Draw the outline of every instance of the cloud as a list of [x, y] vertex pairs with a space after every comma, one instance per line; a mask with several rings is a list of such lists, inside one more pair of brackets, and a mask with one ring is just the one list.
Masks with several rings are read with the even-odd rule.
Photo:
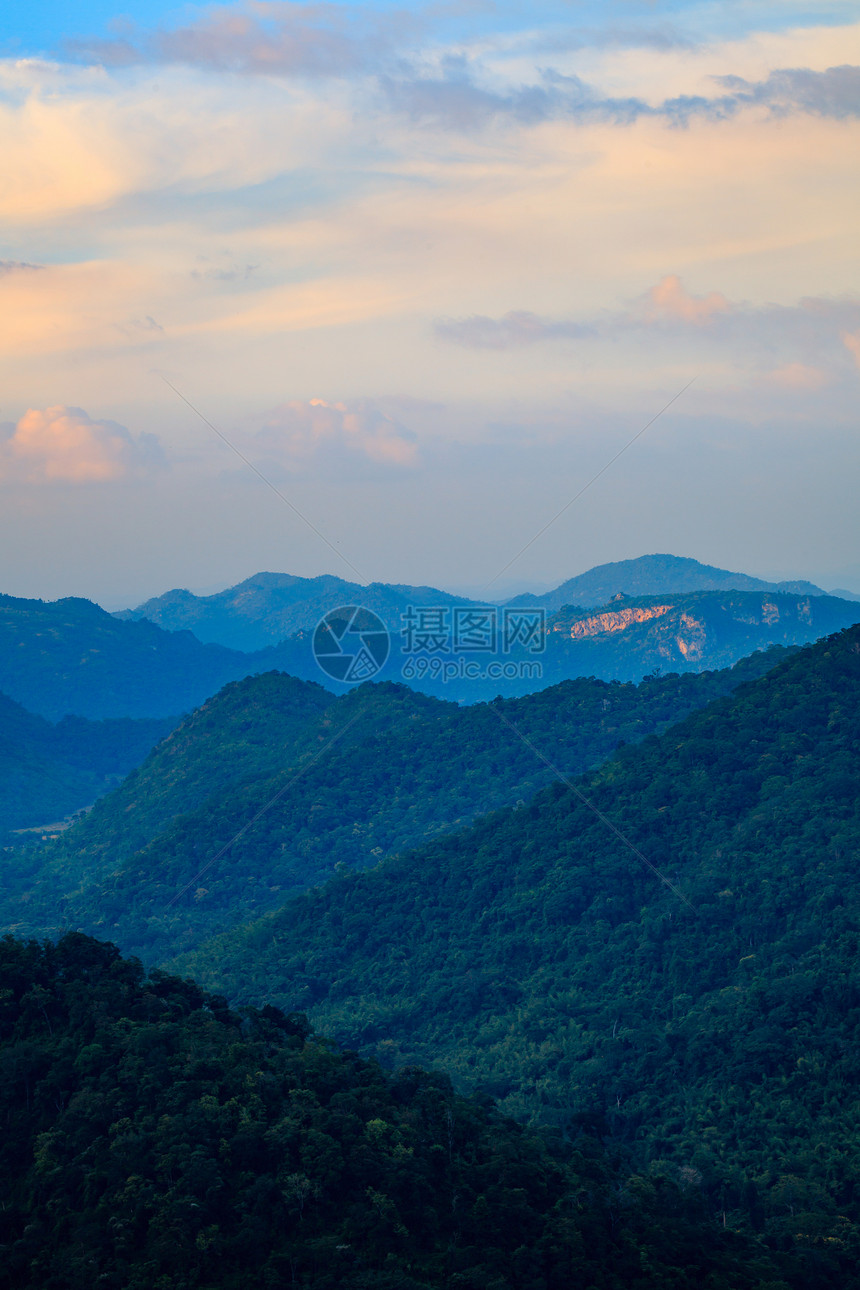
[[602, 28], [572, 27], [563, 32], [553, 31], [549, 37], [542, 32], [535, 37], [533, 47], [549, 51], [592, 49], [597, 50], [654, 50], [662, 52], [676, 50], [687, 51], [697, 48], [699, 42], [687, 33], [668, 23], [646, 27], [611, 24]]
[[732, 92], [728, 100], [740, 107], [750, 103], [765, 103], [775, 112], [782, 115], [799, 111], [840, 120], [860, 117], [860, 67], [842, 64], [819, 72], [808, 68], [791, 68], [774, 70], [764, 81], [752, 84], [740, 78], [728, 76], [715, 78]]
[[792, 362], [768, 373], [766, 378], [769, 383], [791, 391], [815, 391], [827, 384], [830, 378], [828, 373], [822, 369], [799, 362]]
[[475, 70], [461, 55], [443, 59], [440, 76], [380, 77], [380, 85], [390, 108], [414, 121], [456, 130], [469, 130], [487, 126], [496, 120], [512, 120], [521, 125], [532, 126], [554, 119], [574, 119], [582, 123], [601, 123], [628, 124], [644, 114], [655, 114], [642, 100], [633, 98], [602, 98], [579, 77], [563, 75], [553, 70], [543, 71], [537, 83], [517, 86], [502, 90], [483, 88], [475, 79]]
[[[506, 350], [555, 339], [593, 337], [615, 340], [631, 334], [667, 333], [701, 339], [734, 352], [747, 365], [760, 366], [770, 383], [800, 389], [817, 388], [829, 379], [827, 373], [810, 362], [811, 357], [829, 366], [837, 365], [844, 345], [860, 364], [860, 332], [848, 330], [860, 326], [860, 300], [848, 298], [836, 299], [804, 298], [794, 305], [754, 305], [730, 300], [717, 290], [699, 296], [688, 291], [677, 274], [665, 275], [628, 310], [607, 311], [591, 318], [547, 320], [527, 311], [513, 311], [497, 319], [481, 315], [436, 321], [435, 332], [439, 338], [466, 348]], [[782, 366], [774, 367], [774, 358], [783, 358]]]
[[44, 266], [27, 262], [16, 261], [12, 260], [0, 260], [0, 277], [6, 276], [17, 273], [24, 273], [41, 270]]
[[254, 437], [255, 448], [264, 450], [268, 463], [275, 468], [297, 473], [322, 465], [349, 472], [372, 466], [402, 470], [415, 466], [419, 458], [414, 435], [394, 420], [365, 401], [330, 403], [321, 399], [293, 400], [274, 408], [263, 427]]
[[125, 67], [140, 63], [184, 64], [218, 72], [287, 77], [341, 77], [365, 70], [391, 49], [395, 33], [415, 24], [403, 13], [376, 23], [366, 12], [353, 20], [345, 8], [331, 4], [254, 3], [249, 10], [223, 6], [212, 10], [201, 20], [182, 27], [129, 34], [122, 39], [77, 41], [68, 44], [72, 53], [110, 67]]
[[841, 338], [845, 347], [852, 355], [857, 366], [860, 367], [860, 331], [853, 333], [843, 333]]
[[699, 326], [708, 323], [715, 315], [729, 312], [731, 307], [727, 299], [720, 292], [712, 292], [702, 297], [696, 297], [685, 291], [678, 275], [667, 275], [648, 292], [649, 304], [647, 315], [649, 320], [676, 319]]
[[0, 438], [0, 481], [9, 482], [86, 484], [112, 482], [140, 473], [159, 463], [162, 458], [157, 436], [146, 434], [134, 438], [126, 428], [113, 421], [91, 419], [82, 408], [55, 406], [47, 409], [29, 409], [15, 425], [4, 427], [6, 434]]
[[576, 75], [565, 75], [553, 69], [542, 69], [536, 82], [502, 89], [486, 88], [475, 77], [482, 70], [461, 56], [443, 59], [441, 75], [394, 78], [382, 76], [380, 83], [391, 107], [416, 121], [458, 130], [476, 129], [505, 118], [532, 127], [546, 121], [568, 119], [583, 125], [606, 124], [626, 126], [646, 117], [661, 120], [670, 125], [687, 126], [695, 119], [725, 121], [753, 106], [766, 106], [774, 116], [803, 113], [840, 120], [860, 117], [860, 67], [848, 65], [817, 71], [809, 68], [775, 69], [761, 82], [750, 82], [735, 76], [713, 76], [709, 78], [729, 93], [680, 95], [651, 103], [638, 96], [605, 96]]
[[548, 320], [528, 311], [511, 311], [498, 320], [478, 314], [467, 318], [439, 320], [435, 325], [436, 334], [442, 339], [464, 347], [501, 350], [525, 346], [550, 339], [580, 339], [594, 334], [594, 327], [568, 320]]

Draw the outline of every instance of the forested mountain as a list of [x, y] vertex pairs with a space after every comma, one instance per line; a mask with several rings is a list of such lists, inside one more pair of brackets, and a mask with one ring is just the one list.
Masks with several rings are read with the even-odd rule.
[[433, 1061], [462, 1086], [487, 1090], [519, 1117], [594, 1126], [643, 1170], [662, 1160], [689, 1171], [732, 1225], [750, 1224], [780, 1245], [859, 1250], [860, 1084], [860, 627], [786, 657], [770, 672], [661, 735], [623, 749], [575, 787], [557, 782], [522, 809], [507, 810], [367, 872], [343, 875], [179, 963], [239, 1001], [267, 1000], [304, 1009], [339, 1040], [392, 1062]]
[[90, 601], [71, 597], [51, 603], [0, 595], [0, 689], [29, 710], [55, 722], [69, 713], [96, 719], [121, 716], [154, 717], [186, 712], [248, 667], [246, 656], [214, 645], [202, 645], [191, 633], [166, 633], [148, 622], [122, 623]]
[[137, 961], [121, 959], [113, 946], [71, 934], [56, 945], [0, 941], [0, 1266], [8, 1290], [247, 1290], [247, 1286], [366, 1290], [659, 1290], [815, 1290], [858, 1285], [853, 1251], [838, 1243], [798, 1252], [766, 1249], [749, 1233], [735, 1233], [721, 1223], [692, 1177], [670, 1167], [639, 1176], [608, 1158], [596, 1139], [581, 1134], [572, 1146], [556, 1137], [525, 1132], [486, 1103], [456, 1096], [444, 1076], [409, 1067], [393, 1075], [312, 1035], [304, 1017], [270, 1008], [237, 1012], [189, 982], [157, 973], [146, 979]]
[[[433, 587], [377, 583], [362, 585], [331, 575], [307, 578], [282, 573], [260, 572], [232, 587], [203, 597], [177, 588], [114, 616], [126, 620], [146, 619], [169, 631], [190, 630], [202, 641], [250, 652], [276, 644], [300, 631], [312, 631], [324, 614], [342, 605], [360, 604], [377, 613], [393, 632], [399, 630], [401, 616], [409, 606], [439, 606], [468, 605], [470, 601]], [[806, 596], [828, 594], [814, 584], [800, 580], [776, 583], [706, 565], [692, 559], [660, 554], [601, 565], [570, 579], [544, 595], [523, 594], [507, 602], [513, 605], [543, 605], [549, 612], [571, 605], [590, 607], [604, 605], [619, 593], [633, 597], [702, 591], [778, 591]]]
[[756, 650], [772, 644], [801, 645], [852, 624], [859, 618], [857, 606], [829, 596], [801, 596], [784, 593], [721, 591], [632, 598], [620, 596], [595, 611], [574, 607], [560, 610], [548, 619], [548, 641], [544, 672], [550, 680], [558, 674], [598, 675], [607, 679], [636, 680], [658, 668], [678, 670], [726, 667]]
[[823, 595], [827, 593], [813, 584], [802, 580], [786, 581], [777, 583], [703, 564], [693, 559], [665, 554], [654, 554], [597, 566], [566, 581], [552, 591], [539, 595], [524, 593], [508, 603], [542, 605], [552, 612], [568, 604], [589, 607], [604, 605], [618, 594], [634, 597], [698, 591], [724, 591], [728, 590], [785, 592], [803, 595]]
[[564, 772], [576, 774], [601, 762], [621, 741], [635, 742], [767, 670], [784, 652], [776, 648], [719, 673], [652, 678], [638, 686], [579, 679], [522, 699], [462, 708], [389, 684], [368, 684], [339, 699], [315, 685], [274, 673], [232, 684], [185, 721], [119, 788], [50, 848], [6, 860], [0, 925], [38, 935], [72, 926], [107, 935], [151, 960], [171, 956], [238, 922], [253, 918], [340, 870], [375, 865], [380, 858], [468, 824], [476, 815], [531, 797], [553, 774], [506, 722], [542, 748]]
[[52, 603], [0, 595], [0, 689], [29, 710], [54, 722], [71, 713], [95, 720], [118, 717], [155, 718], [191, 711], [229, 681], [277, 668], [315, 680], [325, 679], [313, 659], [308, 639], [287, 640], [277, 647], [249, 654], [212, 644], [203, 644], [189, 631], [168, 632], [147, 621], [121, 621], [86, 599], [66, 598]]
[[55, 725], [29, 712], [0, 693], [0, 843], [11, 841], [10, 831], [54, 822], [89, 805], [135, 767], [175, 724], [172, 720], [137, 720], [124, 719], [96, 722], [70, 716]]
[[281, 573], [261, 572], [222, 592], [202, 597], [180, 588], [147, 601], [132, 610], [121, 611], [116, 617], [133, 620], [145, 618], [170, 631], [190, 629], [200, 640], [250, 652], [272, 646], [300, 631], [311, 631], [328, 611], [345, 605], [359, 604], [378, 614], [394, 630], [399, 630], [400, 616], [410, 606], [434, 606], [467, 605], [468, 601], [435, 588], [377, 583], [362, 585], [329, 575], [309, 579]]
[[[460, 656], [480, 670], [476, 679], [455, 669], [446, 677], [439, 668], [457, 653], [446, 636], [446, 650], [430, 655], [405, 654], [399, 618], [387, 620], [392, 636], [390, 658], [377, 680], [404, 681], [416, 690], [459, 702], [483, 702], [497, 695], [526, 695], [571, 677], [596, 676], [606, 680], [638, 680], [657, 669], [699, 671], [727, 666], [772, 643], [803, 644], [856, 621], [858, 605], [833, 598], [750, 592], [714, 592], [612, 602], [599, 612], [566, 609], [548, 620], [545, 652], [533, 654], [521, 646], [491, 660], [508, 668], [508, 675], [483, 673], [489, 656], [469, 653]], [[71, 598], [51, 603], [0, 596], [0, 689], [25, 707], [54, 721], [69, 713], [96, 719], [108, 717], [160, 717], [191, 710], [229, 681], [277, 669], [343, 693], [348, 687], [329, 679], [314, 662], [310, 634], [301, 632], [273, 647], [248, 654], [216, 644], [201, 644], [190, 631], [167, 632], [147, 620], [121, 621], [88, 601]], [[520, 673], [519, 663], [531, 665]]]

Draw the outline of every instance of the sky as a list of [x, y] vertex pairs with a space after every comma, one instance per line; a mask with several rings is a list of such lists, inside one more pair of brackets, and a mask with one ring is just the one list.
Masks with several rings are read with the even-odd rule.
[[664, 551], [768, 577], [799, 577], [860, 591], [858, 396], [860, 392], [860, 3], [497, 3], [481, 0], [393, 3], [172, 5], [8, 0], [0, 47], [0, 592], [46, 598], [83, 594], [115, 609], [180, 586], [210, 592], [262, 570], [441, 586], [495, 598], [523, 588], [546, 588], [602, 562]]

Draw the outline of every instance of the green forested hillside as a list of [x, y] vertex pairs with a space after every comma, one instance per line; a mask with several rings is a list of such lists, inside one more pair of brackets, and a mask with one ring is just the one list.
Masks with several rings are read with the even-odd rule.
[[658, 596], [620, 597], [593, 611], [574, 606], [560, 610], [549, 619], [545, 675], [550, 679], [573, 673], [634, 681], [655, 669], [683, 671], [731, 666], [736, 660], [771, 645], [802, 645], [855, 623], [860, 615], [856, 605], [825, 595], [810, 596], [742, 591], [703, 591], [683, 594], [671, 593]]
[[860, 627], [785, 658], [772, 672], [638, 747], [624, 748], [574, 790], [556, 783], [523, 809], [503, 811], [469, 830], [355, 875], [345, 875], [181, 962], [234, 998], [309, 1009], [317, 1024], [346, 1043], [396, 1062], [438, 1062], [463, 1087], [488, 1089], [511, 1112], [537, 1121], [594, 1125], [643, 1167], [662, 1160], [691, 1171], [731, 1224], [763, 1229], [776, 1243], [852, 1248], [860, 1215], [860, 753]]
[[91, 602], [77, 597], [49, 602], [0, 595], [0, 689], [29, 710], [56, 722], [70, 713], [96, 720], [111, 717], [161, 717], [190, 710], [227, 681], [250, 671], [245, 656], [215, 645], [203, 645], [189, 633], [165, 633], [150, 622], [121, 622]]
[[136, 766], [175, 723], [169, 719], [147, 720], [118, 719], [95, 722], [68, 716], [54, 726], [0, 693], [0, 842], [13, 842], [9, 831], [53, 822], [87, 806]]
[[200, 944], [206, 937], [282, 904], [288, 896], [329, 878], [338, 869], [367, 868], [382, 857], [467, 825], [476, 815], [530, 798], [553, 774], [498, 716], [511, 720], [565, 772], [577, 774], [603, 760], [621, 741], [635, 742], [766, 670], [783, 652], [755, 655], [729, 672], [657, 677], [635, 686], [580, 679], [525, 698], [463, 709], [391, 684], [367, 685], [337, 700], [318, 686], [274, 673], [234, 683], [188, 718], [128, 780], [51, 848], [7, 862], [0, 925], [35, 935], [70, 926], [113, 937], [124, 947], [156, 961]]
[[409, 1067], [393, 1075], [312, 1035], [304, 1017], [267, 1008], [236, 1013], [191, 982], [156, 973], [146, 980], [138, 962], [121, 959], [114, 947], [73, 933], [55, 945], [4, 939], [0, 947], [0, 1277], [9, 1290], [242, 1290], [250, 1286], [364, 1290], [782, 1290], [858, 1286], [853, 1250], [840, 1243], [802, 1252], [771, 1250], [723, 1225], [690, 1175], [669, 1168], [640, 1176], [612, 1162], [594, 1139], [581, 1134], [575, 1144], [526, 1132], [483, 1102], [456, 1097], [445, 1077]]

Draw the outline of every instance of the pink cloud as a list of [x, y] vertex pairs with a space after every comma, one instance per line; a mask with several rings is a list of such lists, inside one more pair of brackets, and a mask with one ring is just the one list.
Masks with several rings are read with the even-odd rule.
[[860, 331], [853, 333], [842, 333], [842, 342], [852, 355], [857, 366], [860, 367]]
[[820, 368], [810, 366], [801, 362], [791, 362], [768, 373], [766, 379], [771, 383], [787, 389], [798, 390], [818, 390], [830, 380], [829, 374]]
[[730, 312], [732, 307], [726, 297], [718, 292], [710, 292], [707, 296], [695, 297], [685, 290], [678, 275], [665, 275], [648, 293], [650, 303], [647, 315], [649, 321], [675, 319], [696, 325], [706, 324], [716, 315]]
[[123, 426], [111, 421], [93, 420], [83, 409], [59, 405], [43, 409], [29, 409], [0, 443], [0, 480], [14, 480], [35, 483], [66, 483], [81, 484], [110, 482], [124, 478], [157, 461], [161, 455], [154, 435], [143, 435], [135, 440]]
[[316, 461], [332, 460], [341, 463], [365, 461], [379, 466], [409, 468], [417, 464], [417, 448], [414, 436], [391, 418], [363, 400], [352, 404], [314, 399], [308, 401], [292, 400], [275, 408], [256, 438], [274, 460], [296, 471]]

